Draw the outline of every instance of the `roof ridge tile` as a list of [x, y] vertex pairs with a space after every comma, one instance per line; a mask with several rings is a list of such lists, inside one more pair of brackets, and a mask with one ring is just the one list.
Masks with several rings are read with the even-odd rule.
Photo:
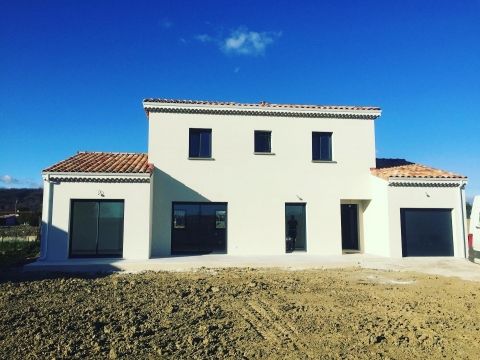
[[265, 101], [261, 101], [257, 103], [250, 103], [230, 101], [195, 100], [183, 99], [153, 98], [145, 98], [142, 102], [152, 102], [168, 104], [202, 105], [221, 106], [257, 107], [267, 107], [290, 108], [313, 109], [346, 110], [382, 110], [377, 106], [344, 105], [333, 105], [311, 104], [274, 103], [272, 103]]

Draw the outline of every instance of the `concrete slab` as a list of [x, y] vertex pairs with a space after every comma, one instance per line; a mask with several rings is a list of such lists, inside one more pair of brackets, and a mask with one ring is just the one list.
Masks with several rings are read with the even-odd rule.
[[290, 270], [297, 270], [358, 267], [391, 271], [403, 271], [416, 272], [433, 275], [458, 277], [465, 280], [480, 281], [480, 266], [465, 259], [436, 257], [408, 258], [399, 258], [395, 259], [362, 254], [353, 254], [338, 256], [317, 256], [304, 253], [294, 253], [275, 256], [237, 256], [212, 254], [206, 255], [176, 256], [143, 260], [95, 259], [73, 259], [63, 262], [52, 262], [38, 261], [25, 266], [23, 271], [49, 271], [72, 272], [119, 272], [162, 271], [193, 271], [202, 268], [278, 268]]

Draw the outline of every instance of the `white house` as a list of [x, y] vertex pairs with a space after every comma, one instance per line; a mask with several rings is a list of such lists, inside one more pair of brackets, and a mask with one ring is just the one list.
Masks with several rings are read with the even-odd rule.
[[412, 256], [448, 256], [465, 257], [465, 204], [464, 189], [467, 179], [463, 176], [398, 159], [376, 159], [374, 125], [382, 110], [376, 107], [302, 105], [260, 103], [254, 104], [156, 99], [145, 99], [143, 104], [149, 123], [149, 154], [81, 152], [44, 170], [44, 195], [41, 261], [60, 261], [77, 257], [118, 257], [128, 259], [143, 259], [193, 253], [222, 253], [240, 255], [267, 255], [301, 251], [309, 254], [328, 255], [357, 252], [393, 257]]

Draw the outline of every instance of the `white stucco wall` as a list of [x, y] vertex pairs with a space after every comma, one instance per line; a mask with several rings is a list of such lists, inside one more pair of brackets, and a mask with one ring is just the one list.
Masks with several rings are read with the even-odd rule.
[[[69, 246], [70, 205], [72, 199], [81, 199], [106, 200], [111, 199], [124, 200], [124, 228], [123, 259], [148, 259], [150, 255], [150, 183], [84, 182], [61, 182], [57, 183], [44, 181], [44, 195], [42, 229], [42, 240], [41, 259], [49, 261], [62, 261], [68, 259]], [[99, 195], [99, 191], [103, 192], [104, 196]]]
[[473, 234], [473, 247], [476, 251], [480, 251], [480, 196], [475, 196], [472, 206], [469, 225], [469, 234]]
[[[234, 115], [189, 114], [150, 112], [149, 117], [149, 161], [155, 165], [153, 193], [152, 238], [152, 256], [170, 255], [172, 201], [208, 201], [228, 203], [228, 227], [227, 250], [228, 254], [280, 254], [285, 252], [285, 229], [284, 218], [286, 202], [306, 202], [307, 242], [307, 252], [314, 254], [341, 254], [340, 200], [371, 200], [370, 179], [370, 168], [375, 166], [374, 121], [361, 119], [278, 117]], [[212, 128], [212, 155], [214, 161], [188, 160], [189, 128]], [[311, 145], [312, 131], [333, 132], [333, 160], [337, 163], [312, 163]], [[272, 151], [276, 155], [254, 155], [254, 130], [268, 130], [272, 132]]]
[[372, 200], [367, 203], [365, 207], [363, 216], [364, 222], [364, 235], [365, 239], [364, 244], [364, 252], [368, 254], [383, 256], [390, 256], [391, 248], [389, 237], [389, 219], [388, 196], [388, 182], [372, 175], [371, 178], [371, 182]]

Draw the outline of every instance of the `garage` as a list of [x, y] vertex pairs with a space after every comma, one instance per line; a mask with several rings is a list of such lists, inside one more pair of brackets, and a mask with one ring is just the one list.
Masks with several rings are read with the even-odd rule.
[[417, 209], [401, 208], [402, 256], [406, 257], [413, 256], [453, 256], [452, 210], [450, 209]]

